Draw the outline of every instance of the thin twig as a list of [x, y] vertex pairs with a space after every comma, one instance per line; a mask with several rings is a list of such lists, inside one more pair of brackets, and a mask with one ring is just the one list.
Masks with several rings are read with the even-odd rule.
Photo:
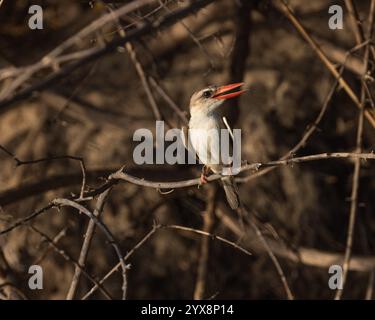
[[177, 225], [161, 225], [162, 228], [170, 229], [174, 229], [191, 232], [196, 234], [203, 235], [214, 240], [217, 240], [226, 244], [250, 256], [253, 254], [247, 250], [236, 243], [229, 240], [220, 236], [200, 230], [183, 226]]
[[6, 148], [4, 146], [0, 145], [0, 149], [6, 153], [8, 155], [15, 161], [16, 165], [16, 167], [27, 165], [38, 164], [38, 163], [47, 162], [58, 160], [74, 160], [79, 162], [82, 174], [82, 181], [80, 193], [80, 197], [82, 200], [84, 192], [84, 191], [86, 187], [86, 169], [84, 161], [85, 160], [81, 157], [68, 155], [58, 156], [53, 156], [31, 160], [22, 160], [20, 159], [14, 154]]
[[[34, 266], [35, 264], [39, 265], [44, 259], [48, 254], [51, 249], [55, 249], [54, 248], [50, 242], [48, 245], [48, 246], [45, 251], [41, 253], [37, 259], [33, 262]], [[66, 234], [68, 227], [65, 227], [59, 232], [51, 239], [54, 244], [58, 245], [58, 243], [62, 238], [66, 236]]]
[[[78, 266], [76, 266], [73, 277], [66, 299], [69, 300], [73, 300], [76, 294], [81, 273], [81, 271], [85, 266], [86, 261], [91, 243], [95, 230], [95, 224], [94, 220], [90, 219], [85, 233], [84, 240], [79, 257], [78, 262]], [[95, 209], [93, 213], [97, 218], [100, 218], [104, 208], [105, 203], [109, 193], [110, 189], [108, 189], [99, 195]]]

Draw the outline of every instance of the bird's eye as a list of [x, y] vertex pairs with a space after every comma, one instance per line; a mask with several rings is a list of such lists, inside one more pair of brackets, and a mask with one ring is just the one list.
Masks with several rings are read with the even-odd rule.
[[208, 98], [211, 97], [211, 91], [209, 90], [205, 90], [207, 91], [204, 91], [202, 95], [204, 98]]

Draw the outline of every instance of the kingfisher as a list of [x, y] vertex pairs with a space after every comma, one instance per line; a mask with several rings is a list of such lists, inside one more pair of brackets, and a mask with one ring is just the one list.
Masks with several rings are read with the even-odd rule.
[[[201, 184], [207, 183], [207, 174], [211, 171], [216, 174], [221, 174], [224, 168], [230, 166], [229, 159], [224, 159], [220, 149], [221, 145], [221, 129], [230, 130], [230, 128], [218, 112], [218, 108], [225, 100], [239, 96], [247, 90], [241, 88], [244, 83], [235, 83], [222, 86], [211, 85], [194, 93], [190, 100], [190, 115], [188, 136], [189, 142], [199, 159], [204, 165], [200, 179]], [[237, 187], [235, 183], [233, 175], [224, 175], [221, 179], [228, 203], [232, 209], [237, 209], [240, 205], [240, 201]]]

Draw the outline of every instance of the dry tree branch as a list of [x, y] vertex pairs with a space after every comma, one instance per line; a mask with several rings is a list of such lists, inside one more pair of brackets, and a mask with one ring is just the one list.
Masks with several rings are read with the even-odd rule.
[[[251, 170], [256, 171], [263, 167], [285, 166], [300, 163], [329, 159], [347, 159], [349, 158], [354, 159], [356, 158], [370, 160], [375, 160], [375, 153], [359, 153], [337, 152], [335, 153], [324, 153], [312, 155], [290, 158], [289, 159], [272, 161], [264, 163], [255, 163], [243, 165], [240, 170], [240, 172]], [[144, 180], [144, 179], [132, 176], [123, 171], [124, 167], [120, 169], [120, 170], [109, 176], [109, 183], [114, 183], [117, 181], [124, 181], [138, 185], [158, 189], [170, 189], [190, 187], [200, 184], [200, 179], [198, 178], [187, 180], [172, 182], [161, 182]], [[209, 182], [220, 179], [222, 176], [218, 174], [213, 174], [206, 179]], [[88, 197], [97, 194], [96, 191], [87, 194]]]
[[52, 156], [44, 158], [42, 158], [34, 160], [20, 160], [19, 158], [6, 148], [4, 146], [0, 145], [0, 149], [6, 153], [8, 155], [15, 161], [16, 165], [17, 168], [19, 166], [37, 164], [43, 162], [48, 162], [56, 160], [74, 160], [79, 162], [82, 174], [82, 181], [80, 193], [80, 199], [82, 199], [86, 185], [86, 169], [84, 161], [82, 157], [72, 156], [68, 155], [58, 156]]
[[[339, 289], [336, 291], [335, 300], [340, 300], [342, 296], [348, 273], [349, 266], [352, 250], [354, 234], [354, 230], [357, 212], [358, 201], [359, 185], [359, 180], [361, 165], [361, 161], [358, 159], [354, 159], [354, 167], [352, 181], [352, 187], [350, 199], [350, 209], [349, 220], [344, 261], [343, 263], [342, 284], [342, 289]], [[362, 148], [363, 124], [363, 106], [358, 117], [356, 152], [361, 152]], [[362, 101], [364, 101], [364, 87], [362, 87], [362, 94], [363, 98]]]
[[[317, 128], [327, 109], [333, 95], [338, 84], [336, 79], [324, 101], [323, 105], [317, 117], [312, 124], [309, 125], [307, 130], [303, 136], [297, 144], [280, 159], [284, 160], [288, 158], [292, 155], [296, 153], [300, 148], [304, 146], [310, 137], [315, 131]], [[149, 76], [150, 83], [155, 86], [157, 91], [167, 103], [176, 113], [180, 118], [184, 124], [187, 124], [187, 118], [184, 112], [180, 110], [174, 102], [161, 86], [157, 83], [155, 79]], [[259, 176], [267, 173], [277, 167], [271, 167], [257, 171], [257, 172], [245, 177], [236, 177], [237, 182], [242, 183], [255, 178]], [[4, 205], [11, 203], [9, 199], [13, 199], [12, 201], [18, 200], [20, 196], [22, 197], [24, 193], [22, 192], [16, 197], [12, 194], [16, 193], [9, 191], [7, 194], [7, 192], [1, 197], [2, 199], [0, 202]], [[70, 182], [75, 183], [75, 179], [68, 178], [70, 179], [60, 179], [54, 183], [49, 181], [46, 185], [51, 186], [56, 186], [54, 188], [61, 186], [66, 186], [66, 184]], [[38, 183], [38, 186], [33, 186], [26, 189], [39, 190], [36, 192], [43, 192]], [[9, 150], [4, 150], [5, 152], [9, 154]], [[102, 170], [104, 175], [107, 170]], [[15, 157], [11, 153], [10, 156]], [[112, 171], [109, 168], [108, 171]], [[13, 195], [8, 195], [10, 193]]]
[[[138, 74], [147, 97], [153, 113], [156, 120], [162, 120], [162, 116], [153, 94], [142, 66], [138, 59], [134, 48], [130, 42], [126, 42], [125, 46]], [[124, 34], [123, 38], [124, 36], [125, 38], [125, 32]]]
[[[75, 269], [73, 277], [66, 299], [70, 300], [74, 299], [75, 294], [76, 294], [81, 273], [81, 272], [85, 266], [86, 261], [90, 247], [91, 243], [95, 230], [95, 224], [94, 220], [90, 219], [84, 236], [84, 240], [78, 260], [78, 264]], [[104, 208], [105, 203], [109, 193], [109, 189], [99, 195], [94, 212], [92, 213], [98, 218], [100, 218]]]
[[[81, 174], [76, 172], [74, 173], [62, 173], [54, 174], [43, 179], [43, 180], [32, 182], [23, 182], [19, 185], [3, 191], [0, 194], [0, 206], [5, 206], [27, 198], [42, 194], [46, 192], [77, 185], [81, 183]], [[162, 177], [173, 176], [182, 179], [186, 177], [186, 171], [185, 173], [177, 167], [172, 168], [160, 167], [147, 168], [138, 166], [129, 166], [127, 167], [127, 173], [139, 176], [147, 175], [149, 177]], [[118, 170], [118, 166], [110, 166], [101, 168], [89, 170], [86, 171], [86, 178], [94, 183], [98, 183], [103, 178]], [[82, 201], [87, 200], [97, 195], [101, 192], [97, 189], [93, 195], [90, 190], [86, 192]], [[111, 181], [103, 184], [101, 190], [103, 191], [111, 185], [115, 185], [115, 181]]]
[[[36, 70], [39, 65], [38, 64], [22, 67], [13, 67], [15, 66], [0, 69], [0, 82], [8, 78], [12, 78], [22, 74], [25, 78], [31, 72], [35, 72], [32, 70]], [[82, 59], [96, 52], [97, 48], [92, 48], [79, 50], [73, 53], [62, 54], [54, 59], [54, 64], [59, 66], [65, 63], [72, 62], [72, 61]], [[21, 81], [20, 77], [13, 81]], [[3, 89], [9, 90], [7, 87]], [[11, 85], [16, 86], [16, 83]], [[44, 66], [42, 67], [48, 67], [48, 65]], [[2, 91], [2, 95], [4, 94]]]

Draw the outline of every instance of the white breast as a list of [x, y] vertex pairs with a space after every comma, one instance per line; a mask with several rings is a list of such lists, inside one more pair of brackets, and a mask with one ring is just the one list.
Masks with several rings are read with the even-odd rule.
[[207, 165], [220, 164], [220, 133], [219, 120], [217, 116], [213, 114], [210, 115], [198, 113], [200, 114], [193, 114], [189, 122], [189, 140], [191, 145], [198, 156], [201, 162]]

